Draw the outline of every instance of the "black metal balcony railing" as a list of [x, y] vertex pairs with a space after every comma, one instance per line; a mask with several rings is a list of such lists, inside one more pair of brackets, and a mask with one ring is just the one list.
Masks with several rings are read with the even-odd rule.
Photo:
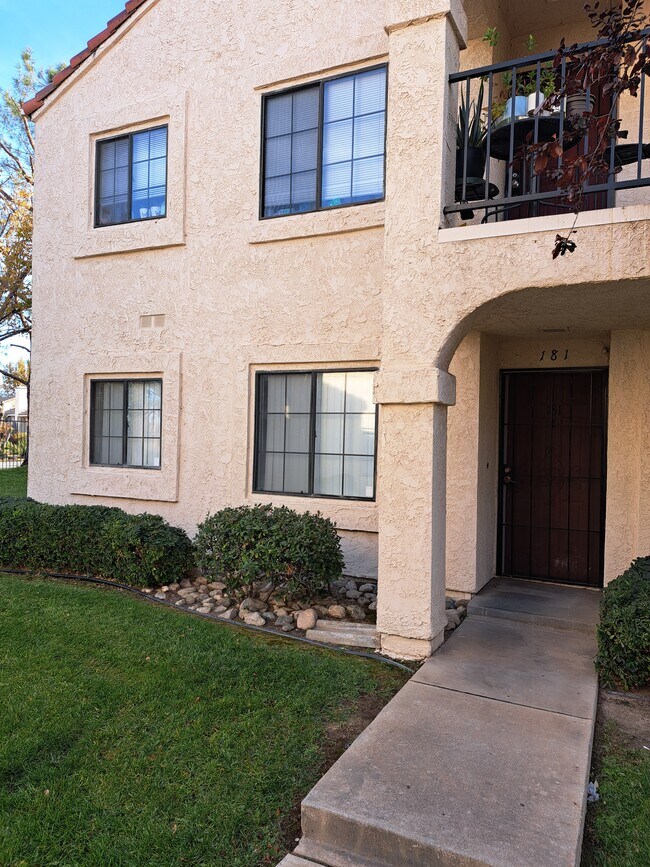
[[[596, 118], [610, 113], [613, 119], [621, 117], [620, 108], [612, 99], [609, 89], [600, 85], [564, 99], [557, 110], [545, 111], [541, 107], [547, 97], [564, 86], [567, 72], [565, 60], [556, 70], [553, 66], [554, 51], [449, 75], [450, 87], [458, 89], [459, 119], [457, 134], [455, 201], [445, 206], [444, 214], [459, 213], [466, 221], [483, 212], [482, 222], [519, 219], [575, 211], [550, 170], [536, 175], [524, 151], [556, 138], [564, 142], [564, 153], [558, 157], [556, 167], [561, 170], [563, 158], [589, 152], [591, 136], [596, 136]], [[582, 186], [581, 211], [615, 206], [618, 192], [650, 186], [650, 117], [646, 115], [646, 76], [642, 76], [637, 98], [626, 99], [623, 125], [629, 136], [624, 145], [612, 136], [608, 148], [609, 169]], [[639, 35], [645, 46], [650, 34], [649, 27]], [[595, 43], [587, 43], [579, 48], [587, 51]]]

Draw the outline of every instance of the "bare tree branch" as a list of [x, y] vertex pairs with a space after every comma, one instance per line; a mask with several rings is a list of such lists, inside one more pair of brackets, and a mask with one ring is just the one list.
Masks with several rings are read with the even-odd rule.
[[5, 377], [13, 380], [23, 385], [29, 386], [29, 379], [22, 376], [17, 373], [4, 368], [0, 368], [0, 374]]
[[20, 160], [4, 142], [0, 138], [0, 149], [2, 149], [12, 161], [25, 182], [33, 186], [33, 178], [25, 169]]

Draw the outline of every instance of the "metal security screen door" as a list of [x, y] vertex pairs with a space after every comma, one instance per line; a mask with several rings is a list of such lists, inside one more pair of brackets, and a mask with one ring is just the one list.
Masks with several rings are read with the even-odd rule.
[[503, 372], [501, 384], [502, 403], [501, 478], [499, 556], [501, 574], [505, 575], [595, 586], [602, 586], [605, 500], [607, 385], [607, 370], [588, 370]]

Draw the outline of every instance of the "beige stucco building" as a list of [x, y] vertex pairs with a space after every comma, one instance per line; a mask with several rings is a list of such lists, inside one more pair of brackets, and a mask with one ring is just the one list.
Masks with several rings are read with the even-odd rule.
[[[459, 83], [449, 75], [518, 58], [530, 33], [541, 51], [592, 37], [579, 0], [526, 4], [510, 0], [332, 0], [326, 3], [181, 0], [134, 0], [26, 109], [35, 120], [38, 152], [34, 249], [34, 317], [29, 496], [48, 502], [107, 503], [132, 511], [154, 511], [191, 531], [208, 514], [226, 505], [267, 502], [323, 512], [340, 527], [349, 574], [378, 578], [378, 623], [384, 653], [400, 657], [426, 657], [443, 640], [445, 594], [472, 595], [497, 573], [599, 586], [650, 549], [650, 262], [650, 161], [627, 166], [578, 219], [577, 251], [552, 261], [554, 237], [572, 226], [573, 215], [535, 200], [457, 212], [456, 162]], [[525, 194], [504, 155], [490, 148], [491, 203]], [[650, 141], [650, 107], [628, 98], [617, 109], [632, 129], [630, 141]], [[505, 126], [517, 131], [535, 122], [519, 115]], [[482, 39], [489, 26], [502, 34], [495, 47]]]

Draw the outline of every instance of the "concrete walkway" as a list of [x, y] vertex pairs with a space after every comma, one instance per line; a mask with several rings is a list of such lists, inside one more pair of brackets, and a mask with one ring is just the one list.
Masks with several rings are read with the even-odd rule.
[[559, 867], [579, 864], [597, 696], [597, 681], [593, 665], [599, 593], [593, 591], [508, 579], [496, 579], [470, 603], [468, 619], [404, 687], [306, 797], [302, 805], [303, 836], [294, 854], [284, 859], [281, 867], [431, 867], [435, 865], [498, 865]]

